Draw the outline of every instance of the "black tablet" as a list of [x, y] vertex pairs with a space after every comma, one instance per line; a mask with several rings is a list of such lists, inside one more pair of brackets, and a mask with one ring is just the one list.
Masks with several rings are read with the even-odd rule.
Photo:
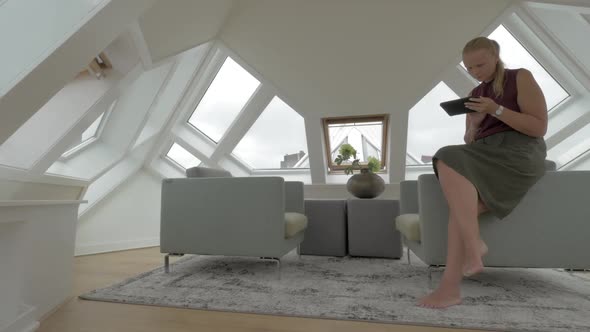
[[464, 98], [453, 100], [448, 101], [440, 103], [440, 106], [451, 116], [459, 115], [473, 112], [477, 112], [476, 111], [469, 109], [464, 106], [465, 102], [468, 102], [471, 97], [468, 97]]

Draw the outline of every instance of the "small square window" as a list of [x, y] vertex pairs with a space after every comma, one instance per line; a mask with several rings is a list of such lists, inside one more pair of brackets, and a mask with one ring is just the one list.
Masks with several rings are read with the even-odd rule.
[[201, 161], [196, 157], [177, 143], [173, 143], [173, 144], [165, 156], [171, 161], [185, 169], [201, 165]]
[[357, 116], [333, 118], [326, 118], [322, 119], [323, 123], [326, 147], [326, 156], [328, 160], [328, 167], [330, 172], [343, 170], [353, 162], [353, 157], [339, 165], [335, 161], [339, 154], [340, 147], [344, 144], [350, 144], [356, 151], [356, 157], [359, 161], [360, 166], [367, 165], [370, 157], [377, 158], [380, 162], [381, 171], [385, 169], [385, 161], [387, 157], [387, 136], [388, 116], [385, 114], [379, 115]]

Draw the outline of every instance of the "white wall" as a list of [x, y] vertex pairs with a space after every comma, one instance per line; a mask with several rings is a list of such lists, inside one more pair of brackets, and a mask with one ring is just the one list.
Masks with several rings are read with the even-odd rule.
[[[183, 0], [160, 0], [139, 19], [141, 29], [151, 57], [154, 63], [166, 57], [177, 54], [201, 44], [214, 38], [224, 23], [233, 4], [233, 0], [193, 0], [189, 1]], [[162, 24], [163, 20], [167, 24]]]
[[448, 66], [457, 62], [465, 42], [481, 33], [513, 1], [461, 0], [431, 1], [427, 0], [398, 1], [380, 0], [363, 1], [349, 0], [295, 1], [289, 0], [253, 0], [236, 2], [227, 23], [220, 33], [220, 39], [246, 62], [279, 90], [283, 99], [306, 118], [315, 117], [391, 113], [390, 183], [403, 179], [405, 171], [405, 151], [407, 116], [409, 109], [437, 83], [437, 78]]
[[4, 94], [17, 80], [41, 60], [47, 53], [52, 51], [65, 39], [75, 32], [75, 28], [79, 26], [92, 15], [92, 13], [105, 5], [106, 0], [97, 1], [61, 0], [48, 1], [28, 0], [9, 0], [0, 9], [0, 21], [3, 27], [0, 31], [0, 37], [3, 47], [3, 60], [0, 66], [0, 96]]
[[37, 319], [49, 313], [52, 309], [61, 304], [70, 296], [73, 278], [73, 263], [76, 214], [77, 210], [76, 206], [40, 206], [29, 211], [30, 218], [25, 224], [24, 235], [26, 244], [23, 255], [25, 262], [24, 273], [22, 277], [23, 287], [23, 302], [37, 307]]
[[465, 42], [481, 33], [505, 8], [512, 1], [462, 0], [432, 1], [428, 0], [397, 1], [381, 0], [362, 1], [352, 0], [295, 1], [289, 0], [252, 0], [237, 3], [219, 38], [296, 104], [294, 108], [303, 114], [320, 112], [325, 115], [352, 115], [384, 112], [405, 113], [429, 88], [438, 74], [457, 59]]
[[141, 170], [124, 183], [79, 220], [76, 238], [76, 255], [104, 252], [133, 248], [159, 245], [160, 205], [160, 197], [161, 179], [148, 172]]
[[[91, 17], [82, 23], [82, 27], [76, 26], [70, 27], [73, 35], [62, 41], [55, 50], [51, 50], [40, 58], [35, 67], [29, 69], [24, 77], [19, 81], [5, 94], [0, 94], [0, 144], [9, 137], [84, 67], [88, 65], [89, 61], [103, 50], [148, 8], [153, 4], [156, 0], [127, 0], [125, 1], [101, 1], [106, 4], [96, 13], [88, 13]], [[2, 11], [12, 3], [18, 2], [20, 0], [11, 0], [2, 7]], [[18, 41], [24, 44], [32, 40], [26, 38]], [[53, 10], [58, 10], [55, 3], [51, 2]], [[25, 25], [29, 28], [35, 28], [35, 25]], [[24, 14], [36, 12], [29, 10]], [[4, 17], [0, 17], [0, 21], [4, 22]], [[49, 14], [42, 11], [42, 15]], [[15, 29], [8, 29], [11, 33]]]

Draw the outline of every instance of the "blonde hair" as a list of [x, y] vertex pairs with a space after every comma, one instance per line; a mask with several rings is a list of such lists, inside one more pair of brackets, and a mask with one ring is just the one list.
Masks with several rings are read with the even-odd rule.
[[501, 97], [504, 91], [505, 71], [505, 67], [503, 62], [500, 57], [500, 45], [494, 40], [484, 37], [478, 37], [471, 40], [464, 46], [463, 50], [463, 54], [473, 51], [482, 49], [490, 51], [494, 55], [498, 58], [498, 64], [497, 62], [495, 73], [493, 85], [493, 90], [497, 97]]

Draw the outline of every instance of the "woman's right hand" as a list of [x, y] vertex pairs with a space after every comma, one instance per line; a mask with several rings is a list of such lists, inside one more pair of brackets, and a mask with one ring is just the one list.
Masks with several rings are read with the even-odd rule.
[[474, 128], [475, 129], [479, 128], [479, 127], [481, 123], [484, 119], [486, 117], [487, 113], [472, 112], [471, 113], [467, 113], [467, 124], [468, 122], [470, 128]]
[[464, 137], [464, 141], [468, 144], [472, 143], [474, 140], [477, 132], [482, 122], [487, 114], [485, 113], [480, 113], [475, 112], [471, 113], [467, 113], [466, 124], [466, 131]]

